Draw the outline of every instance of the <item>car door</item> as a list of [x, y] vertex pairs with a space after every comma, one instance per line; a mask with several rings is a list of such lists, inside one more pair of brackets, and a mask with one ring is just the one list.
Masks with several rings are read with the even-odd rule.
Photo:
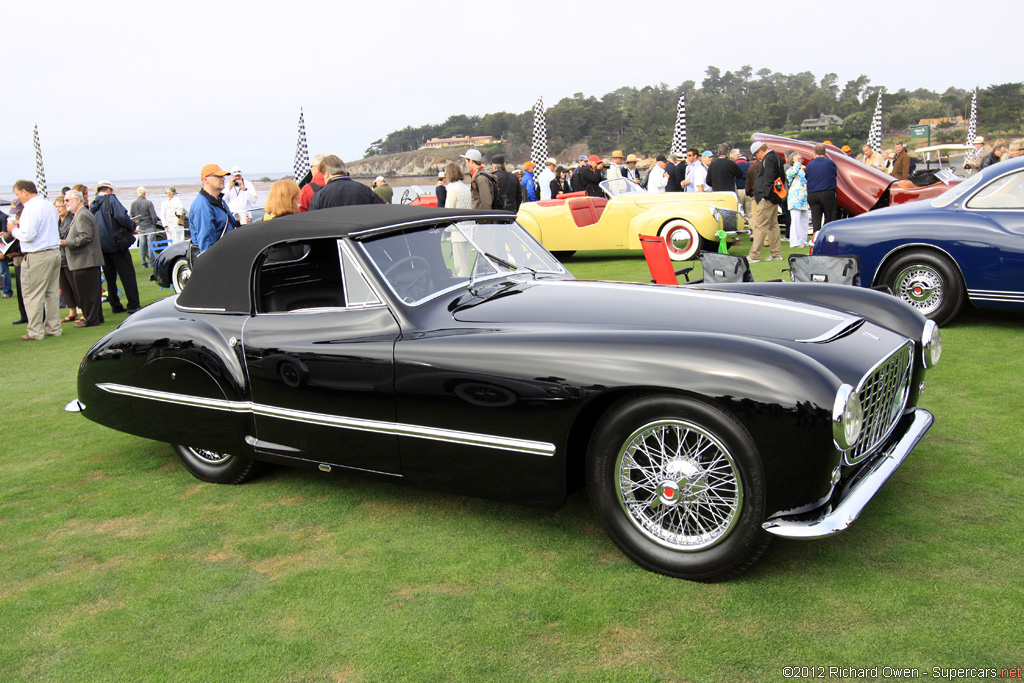
[[258, 439], [257, 450], [284, 456], [390, 474], [399, 474], [398, 442], [393, 429], [395, 422], [393, 352], [401, 329], [392, 314], [360, 271], [341, 240], [330, 239], [287, 245], [276, 259], [272, 252], [255, 274], [256, 312], [245, 322], [242, 338]]
[[999, 176], [979, 189], [965, 203], [965, 211], [985, 219], [998, 228], [990, 234], [990, 243], [984, 245], [993, 251], [979, 270], [980, 280], [970, 285], [972, 300], [1007, 301], [1007, 297], [1019, 303], [1024, 303], [1024, 170]]

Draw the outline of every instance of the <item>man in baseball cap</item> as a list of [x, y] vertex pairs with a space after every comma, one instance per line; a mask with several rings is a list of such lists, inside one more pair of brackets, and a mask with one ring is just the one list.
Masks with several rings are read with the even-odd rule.
[[223, 198], [225, 178], [229, 174], [216, 164], [208, 164], [202, 167], [200, 174], [202, 189], [197, 198], [193, 201], [189, 211], [189, 221], [191, 228], [191, 241], [196, 244], [201, 252], [212, 246], [228, 231], [240, 225], [231, 213]]
[[470, 186], [471, 190], [471, 200], [472, 208], [479, 209], [492, 209], [494, 202], [494, 198], [498, 191], [496, 178], [483, 167], [482, 155], [478, 149], [470, 149], [460, 157], [464, 159], [471, 176]]

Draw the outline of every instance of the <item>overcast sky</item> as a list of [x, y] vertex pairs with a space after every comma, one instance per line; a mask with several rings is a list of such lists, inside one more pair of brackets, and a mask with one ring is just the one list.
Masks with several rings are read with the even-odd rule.
[[1024, 4], [991, 1], [904, 3], [863, 0], [853, 3], [809, 2], [574, 1], [570, 2], [316, 2], [163, 2], [111, 0], [99, 5], [46, 0], [5, 7], [0, 57], [5, 88], [0, 111], [0, 190], [19, 178], [35, 178], [32, 126], [38, 123], [48, 184], [196, 176], [203, 164], [240, 165], [250, 176], [290, 170], [294, 156], [298, 115], [303, 107], [310, 150], [336, 153], [348, 160], [359, 158], [371, 142], [398, 128], [443, 122], [449, 115], [528, 111], [540, 95], [548, 106], [576, 92], [599, 97], [619, 87], [702, 80], [709, 63], [730, 72], [747, 64], [788, 74], [809, 70], [818, 78], [835, 71], [841, 85], [863, 73], [888, 90], [966, 88], [1023, 80], [1024, 46], [1011, 28], [1021, 25]]

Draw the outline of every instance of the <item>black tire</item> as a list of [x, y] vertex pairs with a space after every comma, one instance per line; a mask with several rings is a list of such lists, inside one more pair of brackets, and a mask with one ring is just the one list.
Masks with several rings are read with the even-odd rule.
[[897, 255], [884, 269], [881, 281], [888, 286], [894, 295], [913, 307], [940, 326], [946, 325], [958, 315], [963, 306], [965, 298], [964, 284], [958, 268], [949, 258], [935, 252], [916, 250]]
[[258, 474], [261, 463], [250, 459], [200, 448], [181, 445], [171, 445], [178, 457], [187, 470], [198, 479], [211, 483], [236, 485], [249, 480]]
[[179, 294], [182, 292], [190, 277], [192, 269], [186, 257], [182, 256], [173, 262], [170, 269], [170, 273], [171, 285], [175, 292]]
[[[593, 507], [613, 542], [633, 561], [651, 571], [679, 578], [709, 582], [726, 580], [740, 574], [756, 562], [769, 545], [771, 537], [762, 527], [765, 511], [765, 476], [756, 445], [744, 427], [731, 415], [714, 405], [677, 396], [641, 394], [625, 397], [613, 405], [592, 436], [587, 452], [587, 487]], [[698, 532], [696, 524], [702, 524], [703, 533]]]
[[575, 249], [571, 251], [555, 251], [551, 252], [554, 257], [560, 261], [564, 261], [572, 257], [576, 253]]

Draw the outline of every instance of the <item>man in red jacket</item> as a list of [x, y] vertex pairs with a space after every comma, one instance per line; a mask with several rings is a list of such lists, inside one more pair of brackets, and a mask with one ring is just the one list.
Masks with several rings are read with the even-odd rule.
[[305, 212], [309, 211], [310, 202], [315, 192], [326, 184], [326, 180], [320, 170], [320, 163], [325, 158], [326, 154], [317, 154], [313, 156], [311, 164], [312, 181], [304, 186], [300, 192], [299, 202], [298, 203], [300, 212]]

